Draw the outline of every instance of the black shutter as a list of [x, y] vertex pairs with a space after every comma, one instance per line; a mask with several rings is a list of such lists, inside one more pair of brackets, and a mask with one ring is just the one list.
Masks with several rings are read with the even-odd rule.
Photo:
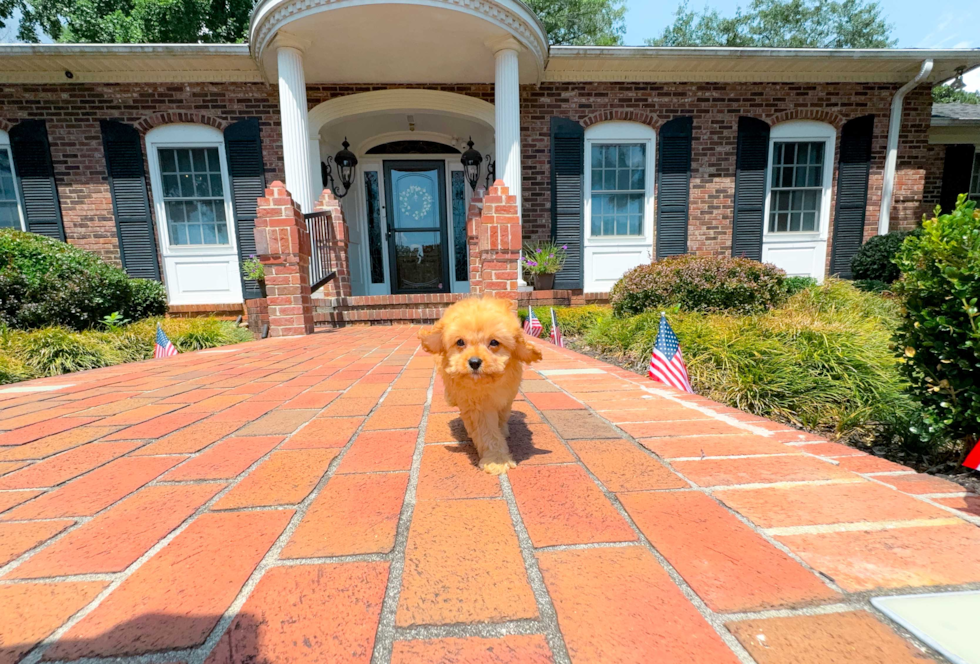
[[566, 289], [582, 289], [584, 281], [583, 272], [583, 208], [584, 128], [576, 122], [563, 118], [551, 117], [551, 197], [552, 239], [559, 245], [567, 246], [564, 268], [555, 275], [555, 288]]
[[940, 205], [944, 213], [951, 212], [955, 207], [958, 194], [969, 193], [970, 181], [973, 165], [975, 149], [974, 145], [946, 145], [943, 175], [940, 198]]
[[762, 240], [764, 221], [766, 183], [769, 149], [769, 125], [763, 121], [749, 117], [740, 117], [738, 123], [738, 139], [736, 165], [732, 253], [735, 257], [742, 256], [761, 261], [762, 255]]
[[[259, 125], [257, 118], [248, 118], [229, 125], [224, 132], [225, 144], [231, 184], [235, 226], [240, 260], [244, 260], [256, 252], [254, 232], [257, 203], [257, 199], [264, 194], [265, 183]], [[262, 297], [258, 285], [255, 281], [243, 279], [243, 290], [245, 299]]]
[[65, 242], [65, 234], [46, 128], [45, 120], [22, 120], [10, 130], [9, 135], [14, 163], [24, 207], [24, 214], [28, 231]]
[[657, 175], [658, 181], [657, 196], [656, 259], [688, 253], [689, 194], [692, 151], [693, 117], [677, 117], [665, 123], [661, 129]]
[[845, 278], [852, 278], [850, 264], [863, 242], [870, 168], [874, 115], [867, 115], [850, 120], [842, 128], [841, 136], [834, 223], [833, 244], [830, 272]]
[[135, 127], [114, 120], [101, 120], [100, 124], [121, 259], [124, 268], [130, 277], [161, 280], [153, 224], [147, 190], [140, 136]]

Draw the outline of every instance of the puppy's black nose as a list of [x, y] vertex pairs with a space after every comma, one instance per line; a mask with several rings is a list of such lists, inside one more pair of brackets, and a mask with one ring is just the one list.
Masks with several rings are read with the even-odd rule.
[[482, 360], [477, 357], [472, 357], [467, 361], [472, 370], [475, 371], [479, 369], [482, 364]]

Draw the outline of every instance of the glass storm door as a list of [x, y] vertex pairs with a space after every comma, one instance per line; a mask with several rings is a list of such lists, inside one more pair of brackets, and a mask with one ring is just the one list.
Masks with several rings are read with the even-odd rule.
[[449, 292], [450, 288], [446, 235], [446, 188], [445, 163], [441, 161], [385, 161], [384, 165], [387, 206], [386, 205], [390, 262], [393, 267], [392, 294]]

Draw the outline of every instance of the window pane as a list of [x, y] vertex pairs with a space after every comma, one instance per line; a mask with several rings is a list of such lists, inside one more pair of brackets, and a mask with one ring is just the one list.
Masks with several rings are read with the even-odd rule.
[[595, 236], [642, 235], [642, 222], [644, 214], [646, 179], [646, 148], [644, 144], [626, 143], [622, 144], [593, 145], [591, 149], [591, 235]]
[[769, 232], [817, 232], [822, 194], [822, 181], [824, 150], [824, 142], [778, 142], [773, 145], [773, 164], [772, 189], [770, 197], [770, 209]]
[[16, 202], [0, 201], [0, 228], [12, 228], [21, 229], [18, 208]]
[[591, 165], [593, 169], [602, 167], [602, 146], [593, 146], [591, 152]]
[[171, 245], [202, 245], [229, 244], [229, 235], [223, 193], [223, 183], [218, 147], [205, 148], [171, 148], [159, 150], [162, 186]]
[[191, 152], [193, 166], [193, 170], [198, 173], [208, 171], [204, 149], [193, 149]]
[[210, 191], [209, 180], [207, 174], [194, 173], [195, 195], [199, 197], [210, 197]]
[[598, 191], [602, 190], [603, 176], [603, 171], [600, 169], [592, 169], [592, 176], [591, 187], [592, 191]]
[[604, 167], [609, 168], [615, 168], [616, 164], [615, 159], [616, 150], [615, 152], [615, 146], [604, 146], [603, 149], [604, 160], [603, 158]]

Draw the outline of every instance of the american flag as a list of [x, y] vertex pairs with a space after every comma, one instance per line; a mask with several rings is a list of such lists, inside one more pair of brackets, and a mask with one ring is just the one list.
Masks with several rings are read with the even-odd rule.
[[540, 321], [535, 315], [530, 305], [528, 311], [528, 316], [524, 323], [524, 329], [525, 333], [535, 338], [540, 337], [543, 330], [543, 327]]
[[178, 351], [162, 330], [162, 328], [158, 322], [154, 352], [154, 359], [173, 356], [178, 354]]
[[971, 469], [980, 471], [980, 442], [978, 442], [968, 456], [967, 456], [962, 465]]
[[652, 354], [648, 374], [650, 378], [689, 393], [694, 393], [689, 381], [688, 373], [683, 358], [678, 339], [667, 321], [666, 316], [662, 313], [656, 342]]
[[564, 348], [563, 336], [557, 323], [554, 311], [552, 307], [550, 310], [551, 316], [551, 326], [550, 339], [556, 346]]

